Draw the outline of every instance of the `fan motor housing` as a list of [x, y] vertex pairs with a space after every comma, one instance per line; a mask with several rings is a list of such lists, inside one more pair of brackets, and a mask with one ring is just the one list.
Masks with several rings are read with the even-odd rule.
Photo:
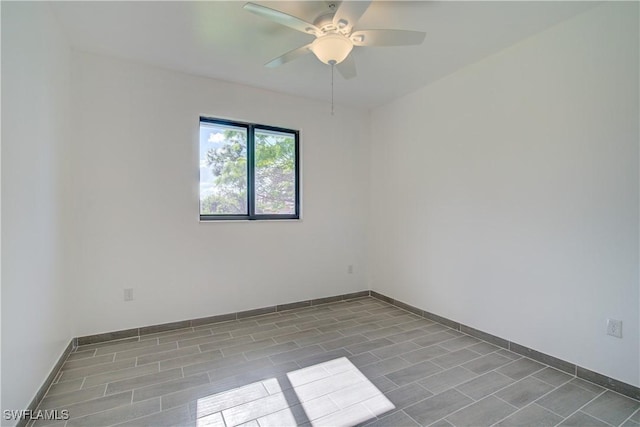
[[323, 33], [335, 32], [339, 29], [333, 24], [333, 19], [336, 12], [330, 12], [319, 16], [313, 23], [316, 27], [320, 28]]

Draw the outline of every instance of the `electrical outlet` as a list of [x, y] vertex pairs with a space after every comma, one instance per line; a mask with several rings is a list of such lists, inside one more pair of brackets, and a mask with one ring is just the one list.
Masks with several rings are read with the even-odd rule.
[[133, 289], [131, 288], [126, 288], [128, 289], [124, 289], [124, 301], [132, 301], [133, 299]]
[[353, 265], [348, 265], [348, 266], [347, 270], [348, 274], [353, 274]]
[[618, 338], [622, 338], [622, 321], [613, 319], [607, 319], [607, 334]]

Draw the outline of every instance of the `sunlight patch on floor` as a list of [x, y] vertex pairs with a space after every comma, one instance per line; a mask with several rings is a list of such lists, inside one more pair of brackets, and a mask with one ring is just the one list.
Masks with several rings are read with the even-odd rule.
[[198, 427], [209, 426], [229, 427], [244, 424], [263, 427], [274, 426], [291, 426], [308, 423], [314, 426], [349, 426], [363, 422], [396, 408], [347, 358], [343, 357], [290, 372], [285, 375], [256, 382], [224, 392], [198, 399], [196, 414]]

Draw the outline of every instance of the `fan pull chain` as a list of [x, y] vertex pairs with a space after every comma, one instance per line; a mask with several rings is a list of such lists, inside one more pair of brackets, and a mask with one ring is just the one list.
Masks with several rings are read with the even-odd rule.
[[335, 62], [332, 61], [331, 66], [331, 114], [333, 117], [334, 113], [334, 74]]

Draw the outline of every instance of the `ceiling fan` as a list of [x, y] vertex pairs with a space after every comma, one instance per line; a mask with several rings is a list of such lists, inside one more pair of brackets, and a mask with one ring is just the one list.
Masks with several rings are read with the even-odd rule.
[[336, 67], [340, 73], [346, 80], [356, 76], [356, 68], [353, 57], [349, 55], [354, 47], [418, 45], [422, 43], [426, 33], [417, 31], [383, 29], [361, 30], [355, 30], [354, 27], [371, 4], [371, 0], [365, 1], [353, 1], [343, 0], [337, 8], [335, 3], [329, 3], [329, 11], [320, 15], [311, 23], [286, 13], [250, 2], [244, 5], [244, 9], [277, 23], [316, 37], [313, 42], [288, 52], [265, 64], [266, 67], [276, 67], [296, 59], [311, 52], [322, 62]]

